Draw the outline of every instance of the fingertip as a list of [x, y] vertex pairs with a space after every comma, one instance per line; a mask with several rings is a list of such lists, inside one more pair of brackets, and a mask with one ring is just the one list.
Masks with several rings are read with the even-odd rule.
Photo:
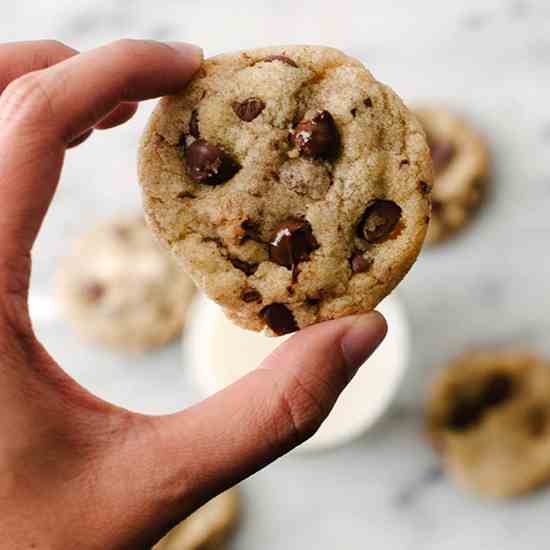
[[379, 311], [375, 310], [365, 315], [360, 316], [363, 318], [367, 318], [365, 321], [378, 329], [381, 335], [381, 340], [385, 338], [388, 330], [388, 325], [386, 320], [384, 316]]
[[377, 311], [373, 311], [366, 314], [354, 316], [349, 318], [349, 326], [343, 335], [340, 343], [343, 356], [351, 377], [361, 366], [374, 352], [385, 338], [388, 328], [387, 323], [382, 314]]
[[198, 68], [202, 62], [204, 58], [204, 53], [202, 48], [196, 45], [183, 42], [172, 41], [164, 43], [176, 51], [179, 55], [184, 57], [186, 61], [192, 64]]

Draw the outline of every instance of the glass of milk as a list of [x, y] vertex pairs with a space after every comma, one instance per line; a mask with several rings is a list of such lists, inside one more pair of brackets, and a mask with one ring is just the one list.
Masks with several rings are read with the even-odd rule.
[[[385, 299], [377, 308], [388, 320], [389, 330], [385, 340], [341, 395], [328, 418], [314, 436], [297, 449], [305, 451], [320, 450], [341, 445], [354, 439], [369, 429], [388, 407], [408, 364], [409, 350], [409, 329], [404, 311], [397, 297], [393, 294]], [[183, 342], [185, 368], [191, 368], [199, 390], [205, 397], [222, 389], [258, 366], [264, 358], [289, 336], [274, 338], [267, 337], [262, 334], [241, 329], [228, 320], [218, 306], [203, 296], [199, 296], [189, 317], [192, 321]]]

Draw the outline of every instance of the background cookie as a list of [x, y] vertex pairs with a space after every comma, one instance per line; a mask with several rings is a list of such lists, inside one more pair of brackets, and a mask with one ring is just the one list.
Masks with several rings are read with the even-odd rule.
[[282, 334], [321, 321], [373, 309], [398, 283], [415, 261], [425, 235], [430, 212], [431, 162], [422, 126], [390, 89], [376, 81], [359, 62], [334, 49], [310, 46], [292, 46], [261, 49], [209, 58], [188, 86], [179, 96], [164, 98], [152, 117], [143, 137], [139, 167], [145, 210], [150, 225], [207, 295], [224, 307], [229, 317], [242, 327]]
[[228, 533], [238, 520], [239, 508], [238, 490], [233, 488], [214, 498], [173, 529], [158, 543], [154, 546], [152, 550], [219, 550]]
[[426, 239], [427, 243], [433, 243], [446, 239], [466, 225], [482, 198], [487, 187], [490, 160], [489, 153], [485, 142], [478, 132], [462, 119], [448, 110], [441, 108], [427, 108], [414, 109], [426, 132], [432, 155], [434, 172], [434, 184], [432, 192], [432, 216]]
[[149, 349], [164, 344], [181, 333], [188, 307], [196, 290], [191, 280], [177, 268], [175, 262], [154, 240], [142, 217], [134, 216], [116, 219], [93, 229], [76, 243], [72, 252], [60, 266], [57, 275], [57, 292], [61, 306], [67, 318], [85, 339], [114, 348], [136, 352]]
[[428, 426], [435, 446], [441, 452], [445, 467], [459, 484], [482, 495], [497, 497], [513, 496], [530, 490], [550, 480], [550, 366], [530, 353], [509, 351], [479, 351], [466, 354], [456, 360], [442, 374], [433, 386], [428, 412]]

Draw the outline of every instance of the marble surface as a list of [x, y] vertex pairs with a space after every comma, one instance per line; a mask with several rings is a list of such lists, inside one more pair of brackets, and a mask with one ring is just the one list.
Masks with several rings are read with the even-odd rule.
[[[377, 76], [410, 102], [436, 100], [467, 113], [489, 137], [495, 160], [494, 183], [490, 201], [470, 230], [449, 245], [424, 253], [400, 290], [413, 325], [413, 363], [392, 410], [376, 428], [354, 444], [325, 454], [286, 457], [243, 484], [247, 513], [231, 547], [239, 550], [363, 548], [402, 550], [436, 550], [541, 548], [547, 544], [550, 495], [548, 491], [505, 504], [488, 504], [459, 493], [442, 475], [422, 435], [421, 407], [426, 388], [438, 365], [466, 347], [479, 344], [524, 343], [550, 354], [550, 256], [547, 252], [550, 229], [550, 168], [547, 160], [550, 144], [550, 3], [545, 0], [495, 0], [451, 2], [432, 0], [377, 2], [372, 0], [308, 1], [224, 1], [70, 0], [16, 1], [2, 5], [0, 36], [5, 40], [51, 37], [83, 50], [122, 36], [188, 40], [203, 44], [208, 54], [273, 43], [321, 43], [337, 46], [363, 59]], [[97, 133], [88, 143], [68, 155], [62, 182], [34, 252], [33, 293], [47, 303], [55, 264], [70, 240], [100, 218], [140, 206], [135, 173], [135, 145], [152, 104], [145, 104], [131, 124], [107, 133]], [[181, 368], [177, 346], [135, 361], [83, 347], [57, 319], [37, 320], [38, 332], [65, 368], [92, 390], [123, 405], [148, 412], [173, 411], [196, 398], [185, 369]]]

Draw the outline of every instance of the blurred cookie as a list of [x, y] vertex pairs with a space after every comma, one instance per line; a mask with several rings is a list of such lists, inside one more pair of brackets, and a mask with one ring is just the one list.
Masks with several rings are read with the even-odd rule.
[[428, 410], [428, 426], [435, 446], [441, 453], [445, 467], [458, 484], [481, 495], [496, 497], [507, 497], [527, 492], [550, 480], [550, 367], [538, 357], [522, 351], [478, 351], [463, 355], [442, 372], [432, 389]]
[[361, 63], [334, 49], [315, 46], [289, 46], [252, 50], [208, 59], [184, 91], [177, 96], [163, 99], [154, 113], [145, 132], [140, 153], [140, 176], [148, 222], [207, 295], [224, 307], [227, 315], [241, 327], [280, 335], [321, 321], [372, 310], [400, 281], [416, 259], [426, 232], [430, 210], [431, 160], [425, 136], [420, 124], [391, 89], [376, 81]]
[[489, 152], [485, 142], [478, 132], [461, 118], [450, 111], [442, 108], [418, 108], [415, 113], [426, 131], [433, 161], [434, 173], [434, 184], [432, 192], [432, 217], [425, 242], [432, 243], [444, 240], [459, 231], [467, 224], [483, 197], [488, 181], [490, 162]]
[[57, 292], [61, 307], [67, 318], [85, 339], [116, 349], [134, 352], [139, 352], [163, 345], [181, 333], [189, 305], [195, 293], [195, 288], [192, 282], [176, 265], [172, 258], [155, 241], [142, 217], [128, 217], [116, 219], [93, 229], [76, 243], [72, 252], [60, 265], [56, 280]]
[[154, 546], [152, 550], [219, 550], [225, 539], [238, 520], [239, 508], [238, 490], [233, 488], [214, 498], [173, 529], [158, 543]]

